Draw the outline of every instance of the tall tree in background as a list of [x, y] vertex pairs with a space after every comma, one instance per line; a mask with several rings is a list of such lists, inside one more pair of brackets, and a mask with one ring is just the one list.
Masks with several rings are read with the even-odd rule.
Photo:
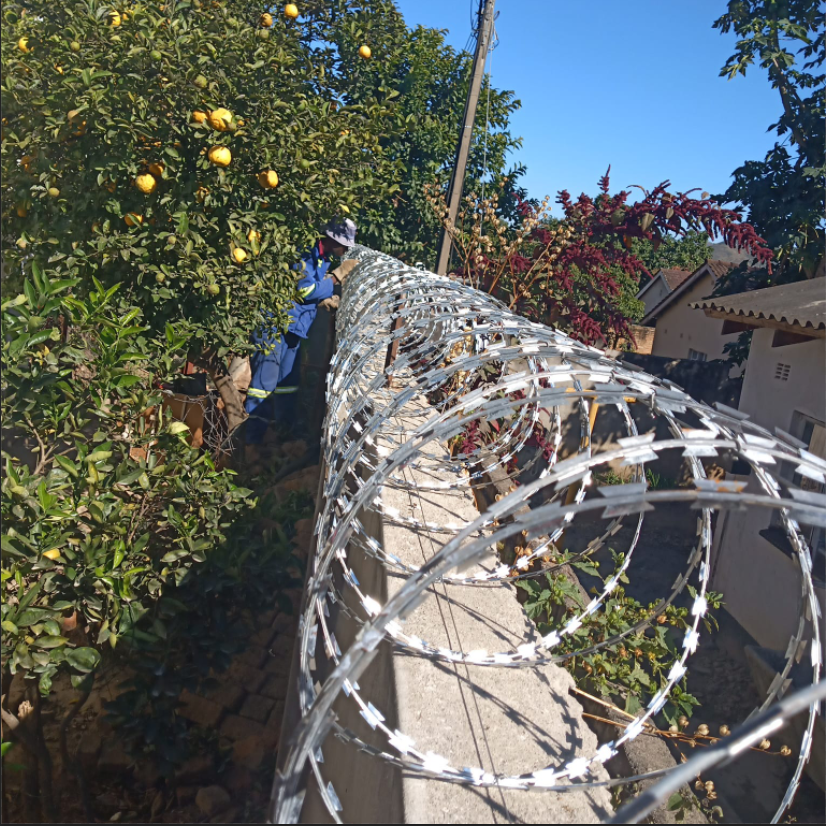
[[[314, 17], [304, 36], [310, 45], [317, 43], [313, 63], [325, 65], [328, 83], [342, 106], [368, 113], [381, 104], [391, 110], [384, 120], [375, 153], [398, 172], [384, 198], [366, 201], [359, 215], [360, 241], [412, 262], [420, 260], [433, 267], [440, 228], [427, 208], [425, 188], [437, 178], [449, 178], [470, 78], [471, 56], [446, 45], [444, 31], [420, 27], [408, 29], [393, 0], [340, 0], [312, 5]], [[466, 191], [480, 190], [482, 181], [500, 180], [505, 173], [506, 155], [520, 143], [509, 132], [509, 117], [520, 105], [513, 92], [489, 88], [489, 77], [485, 84], [465, 182]], [[368, 61], [353, 61], [353, 54], [361, 42], [372, 44], [372, 58]], [[516, 168], [509, 176], [512, 190], [521, 170]], [[507, 203], [514, 218], [516, 199], [512, 196]]]
[[824, 157], [824, 74], [818, 72], [824, 61], [824, 36], [826, 29], [822, 3], [817, 0], [730, 0], [727, 11], [713, 25], [724, 33], [735, 32], [739, 38], [735, 52], [720, 72], [731, 80], [755, 64], [767, 71], [772, 87], [778, 90], [783, 108], [781, 118], [769, 128], [776, 130], [779, 139], [762, 161], [747, 161], [735, 171], [733, 183], [720, 199], [725, 202], [737, 203], [748, 210], [749, 220], [775, 253], [772, 273], [740, 267], [718, 285], [719, 291], [729, 293], [824, 275], [824, 184], [826, 180], [826, 161]]
[[694, 271], [713, 255], [708, 236], [705, 232], [691, 230], [683, 237], [675, 237], [669, 236], [655, 241], [639, 238], [633, 240], [631, 251], [640, 259], [650, 273], [654, 276], [659, 270], [674, 268]]

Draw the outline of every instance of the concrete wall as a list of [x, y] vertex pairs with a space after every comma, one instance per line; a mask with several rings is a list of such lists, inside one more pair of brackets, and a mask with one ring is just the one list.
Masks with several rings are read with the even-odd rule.
[[655, 335], [655, 328], [638, 325], [629, 325], [630, 331], [634, 339], [633, 352], [644, 354], [651, 354]]
[[689, 357], [689, 348], [706, 354], [709, 360], [722, 358], [725, 344], [737, 340], [738, 334], [721, 336], [722, 320], [709, 318], [700, 310], [691, 309], [690, 304], [708, 297], [712, 292], [714, 285], [711, 275], [705, 275], [690, 289], [678, 297], [674, 302], [657, 320], [652, 354], [676, 359]]
[[[826, 340], [814, 339], [808, 342], [775, 348], [771, 347], [774, 331], [770, 329], [755, 329], [741, 395], [740, 409], [749, 415], [753, 421], [771, 430], [776, 426], [788, 431], [795, 409], [821, 422], [826, 421]], [[774, 378], [778, 363], [788, 365], [790, 369], [786, 380]]]
[[620, 359], [625, 362], [636, 365], [651, 375], [669, 380], [680, 386], [692, 397], [710, 405], [719, 402], [737, 409], [740, 398], [742, 379], [731, 377], [728, 365], [723, 362], [708, 363], [684, 359], [669, 358], [637, 352], [621, 354]]
[[[797, 630], [801, 609], [801, 573], [796, 558], [791, 557], [759, 535], [761, 531], [769, 527], [772, 516], [750, 509], [744, 512], [731, 511], [720, 514], [715, 535], [714, 565], [712, 575], [712, 589], [722, 592], [727, 610], [748, 633], [763, 647], [785, 652], [791, 637]], [[816, 590], [822, 610], [826, 606], [823, 583]]]
[[[762, 647], [784, 651], [792, 634], [796, 630], [800, 609], [801, 577], [797, 560], [759, 535], [771, 525], [771, 514], [751, 510], [722, 514], [716, 533], [712, 586], [723, 593], [727, 609]], [[739, 407], [756, 423], [770, 430], [776, 427], [789, 431], [796, 410], [822, 422], [826, 419], [826, 393], [823, 386], [826, 373], [826, 342], [819, 340], [772, 349], [773, 329], [757, 329], [754, 333]], [[774, 378], [778, 362], [790, 366], [787, 380]], [[822, 580], [818, 592], [820, 604], [824, 607], [824, 590]]]

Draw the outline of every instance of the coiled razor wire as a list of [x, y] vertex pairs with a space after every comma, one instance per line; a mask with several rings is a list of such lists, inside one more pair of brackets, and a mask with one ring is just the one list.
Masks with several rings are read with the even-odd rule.
[[[770, 709], [784, 694], [789, 672], [809, 643], [813, 684], [819, 684], [822, 670], [818, 604], [812, 580], [812, 555], [800, 525], [826, 526], [826, 497], [780, 478], [781, 462], [792, 462], [798, 475], [819, 484], [826, 484], [826, 462], [789, 434], [764, 430], [737, 410], [699, 403], [670, 381], [658, 379], [554, 330], [513, 314], [501, 302], [458, 281], [426, 272], [361, 246], [350, 253], [359, 263], [346, 281], [337, 318], [337, 347], [328, 377], [327, 412], [322, 440], [325, 475], [315, 532], [316, 540], [299, 626], [299, 723], [276, 780], [273, 821], [297, 822], [309, 769], [333, 821], [342, 822], [342, 805], [331, 782], [324, 782], [322, 746], [330, 732], [363, 752], [417, 776], [482, 788], [562, 792], [627, 782], [597, 780], [595, 771], [643, 731], [687, 672], [687, 659], [696, 651], [708, 605], [713, 511], [752, 509], [777, 513], [801, 568], [800, 619], [786, 651], [785, 665], [756, 713], [778, 725], [802, 704], [792, 698]], [[453, 766], [450, 757], [417, 747], [410, 734], [387, 726], [385, 714], [364, 695], [357, 682], [384, 642], [415, 656], [478, 667], [533, 668], [596, 652], [644, 630], [690, 585], [694, 598], [681, 652], [660, 689], [616, 740], [601, 744], [595, 753], [560, 764], [530, 767], [518, 775], [493, 774], [473, 766]], [[473, 588], [542, 575], [593, 554], [620, 530], [628, 517], [637, 522], [622, 562], [590, 602], [538, 640], [528, 638], [508, 651], [459, 650], [433, 645], [404, 630], [405, 621], [438, 582]], [[556, 650], [601, 610], [632, 564], [646, 513], [666, 503], [682, 503], [697, 512], [696, 537], [684, 571], [647, 619], [610, 638], [564, 654]], [[381, 501], [383, 490], [401, 489], [416, 494], [490, 486], [493, 475], [510, 483], [510, 490], [469, 523], [436, 524], [403, 515]], [[385, 522], [427, 532], [442, 544], [436, 553], [419, 567], [401, 559], [366, 530], [361, 516], [379, 510]], [[384, 605], [363, 588], [347, 559], [353, 554], [368, 556], [405, 583]], [[795, 771], [772, 822], [777, 822], [792, 801], [810, 753], [821, 689], [804, 697], [809, 716]], [[673, 454], [680, 456], [691, 483], [671, 490], [652, 490], [646, 479], [645, 465]], [[338, 724], [332, 707], [342, 694], [357, 706], [361, 716], [386, 743], [380, 750]], [[599, 452], [592, 448], [595, 405], [617, 409], [628, 434]], [[554, 563], [568, 526], [588, 519], [609, 521], [581, 551]], [[755, 484], [708, 479], [703, 460], [747, 462]], [[329, 619], [333, 604], [359, 625], [358, 635], [342, 652]], [[579, 444], [564, 457], [563, 412], [572, 410], [579, 421]], [[509, 539], [524, 544], [515, 560], [490, 566], [486, 560]], [[601, 486], [598, 475], [618, 463], [631, 471], [628, 483]], [[655, 425], [640, 434], [631, 406], [644, 410]], [[406, 471], [427, 466], [432, 482], [412, 483]], [[736, 737], [713, 752], [731, 756]], [[326, 658], [328, 677], [319, 683], [319, 659]], [[541, 444], [520, 468], [528, 444]]]

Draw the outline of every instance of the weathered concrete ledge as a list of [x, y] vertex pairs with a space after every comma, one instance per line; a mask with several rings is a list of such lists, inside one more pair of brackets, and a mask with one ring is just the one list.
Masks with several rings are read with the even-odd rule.
[[[550, 766], [559, 767], [578, 757], [594, 755], [599, 742], [582, 717], [582, 706], [568, 694], [574, 681], [564, 669], [552, 665], [540, 668], [498, 668], [439, 663], [384, 643], [377, 658], [359, 681], [362, 695], [379, 709], [390, 725], [412, 738], [418, 749], [446, 757], [452, 765], [477, 767], [494, 774], [521, 774]], [[474, 788], [413, 776], [332, 737], [322, 746], [324, 779], [331, 782], [343, 806], [342, 818], [348, 822], [520, 822], [596, 823], [611, 815], [610, 791], [604, 787], [569, 793], [529, 792], [495, 788]], [[509, 651], [534, 635], [534, 629], [521, 608], [513, 586], [499, 583], [488, 586], [439, 585], [408, 619], [404, 630], [434, 645], [460, 650]], [[417, 465], [406, 468], [397, 488], [387, 485], [382, 494], [383, 513], [376, 510], [361, 515], [367, 531], [408, 565], [420, 565], [438, 551], [452, 534], [412, 528], [404, 518], [445, 526], [474, 520], [478, 515], [469, 487], [457, 476], [450, 491], [419, 491], [419, 485], [433, 484], [436, 466], [423, 459]], [[365, 592], [383, 602], [404, 583], [355, 546], [348, 558]], [[387, 747], [365, 723], [353, 701], [342, 697], [337, 708], [339, 723], [382, 751]], [[302, 814], [302, 822], [329, 822], [329, 817], [311, 779]], [[346, 611], [338, 610], [330, 620], [342, 650], [346, 650], [358, 628]], [[297, 718], [296, 703], [289, 704], [285, 715], [280, 752], [285, 748]], [[428, 403], [419, 398], [404, 410], [416, 416]], [[390, 424], [401, 429], [409, 425], [402, 416]], [[609, 779], [606, 772], [598, 772], [594, 779]], [[390, 520], [385, 514], [394, 510], [400, 515]], [[493, 553], [485, 564], [495, 565]], [[439, 481], [447, 481], [441, 467]]]

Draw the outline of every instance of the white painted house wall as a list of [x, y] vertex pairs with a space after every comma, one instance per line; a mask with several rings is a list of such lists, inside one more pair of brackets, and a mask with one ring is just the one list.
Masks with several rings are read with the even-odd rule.
[[[772, 514], [749, 511], [721, 513], [715, 532], [712, 588], [722, 592], [727, 609], [747, 632], [763, 647], [784, 651], [797, 627], [801, 606], [801, 577], [798, 561], [759, 535], [772, 524]], [[740, 410], [750, 416], [751, 420], [773, 432], [776, 426], [790, 433], [801, 414], [826, 425], [826, 342], [822, 338], [776, 348], [771, 347], [774, 333], [773, 329], [757, 328], [754, 333], [741, 396]], [[821, 571], [817, 593], [822, 611], [826, 606], [826, 593]], [[819, 452], [824, 449], [820, 442], [822, 431], [817, 431], [812, 450]], [[749, 488], [757, 490], [753, 477], [728, 477], [749, 479]], [[788, 370], [778, 368], [778, 364], [788, 366]], [[804, 527], [808, 535], [812, 529]]]
[[638, 294], [638, 298], [643, 302], [645, 310], [645, 316], [649, 313], [664, 300], [671, 291], [664, 279], [661, 275], [657, 275], [646, 290]]
[[719, 319], [709, 318], [702, 312], [692, 309], [690, 305], [707, 297], [713, 292], [714, 282], [710, 274], [704, 274], [694, 285], [681, 295], [657, 319], [652, 355], [677, 359], [688, 359], [692, 349], [707, 356], [705, 360], [713, 360], [725, 357], [723, 349], [726, 343], [736, 341], [739, 334], [721, 336], [723, 321]]

